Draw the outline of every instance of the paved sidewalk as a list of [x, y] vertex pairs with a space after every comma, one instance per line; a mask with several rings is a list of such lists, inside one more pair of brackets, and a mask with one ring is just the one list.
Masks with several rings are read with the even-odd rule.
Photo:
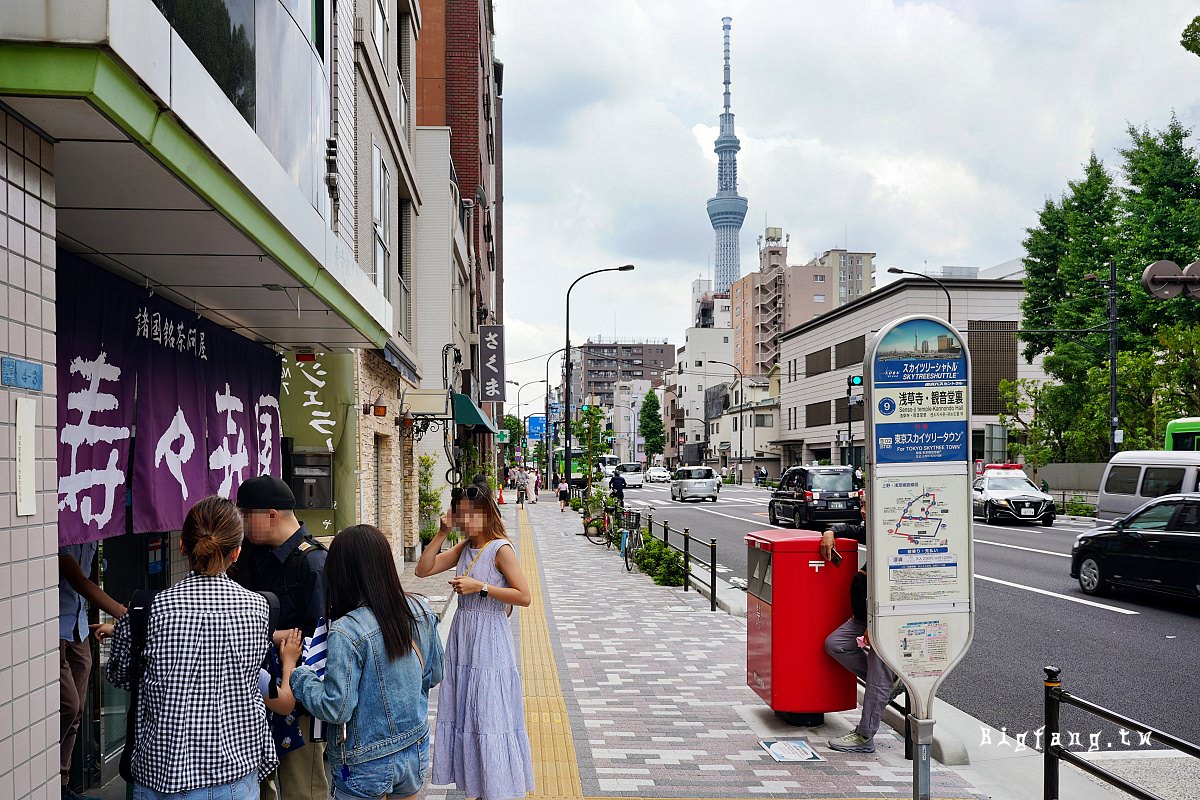
[[[840, 754], [823, 746], [827, 739], [850, 731], [858, 713], [830, 714], [823, 729], [797, 729], [782, 725], [745, 684], [745, 621], [708, 610], [708, 601], [693, 592], [657, 587], [647, 577], [627, 573], [615, 554], [578, 537], [579, 515], [559, 513], [556, 506], [537, 504], [520, 513], [506, 505], [504, 516], [534, 590], [533, 605], [512, 615], [526, 694], [526, 716], [534, 753], [538, 798], [652, 797], [656, 798], [869, 797], [911, 795], [911, 763], [903, 759], [903, 741], [886, 727], [879, 731], [876, 754]], [[776, 763], [759, 745], [760, 740], [804, 738], [827, 760], [813, 763]], [[953, 771], [933, 765], [933, 797], [973, 798], [986, 796]], [[423, 793], [430, 800], [451, 800], [463, 795], [435, 785]]]

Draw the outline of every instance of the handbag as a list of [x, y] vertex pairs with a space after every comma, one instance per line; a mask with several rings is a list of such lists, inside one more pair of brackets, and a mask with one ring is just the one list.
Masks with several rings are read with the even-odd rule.
[[[493, 539], [486, 544], [472, 560], [463, 574], [463, 576], [469, 576], [475, 564], [487, 549], [497, 540]], [[513, 606], [509, 604], [504, 604], [506, 609], [506, 616], [511, 617]]]

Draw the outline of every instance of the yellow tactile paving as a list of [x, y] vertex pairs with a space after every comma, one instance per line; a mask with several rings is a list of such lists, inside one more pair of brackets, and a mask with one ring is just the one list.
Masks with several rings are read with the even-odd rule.
[[[584, 797], [568, 714], [551, 642], [543, 598], [535, 545], [527, 510], [520, 508], [517, 513], [520, 538], [520, 555], [522, 568], [529, 581], [532, 599], [529, 608], [520, 613], [520, 651], [527, 731], [530, 739], [536, 790], [527, 797], [533, 800], [615, 800], [611, 797]], [[670, 800], [735, 800], [731, 798], [674, 798]], [[865, 798], [846, 797], [841, 800], [869, 800]], [[644, 800], [621, 795], [622, 800]]]

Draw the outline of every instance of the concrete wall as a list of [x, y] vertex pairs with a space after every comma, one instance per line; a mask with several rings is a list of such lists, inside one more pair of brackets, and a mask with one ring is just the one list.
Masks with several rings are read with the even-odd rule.
[[[57, 508], [56, 447], [55, 186], [53, 148], [15, 118], [0, 112], [0, 354], [42, 365], [43, 392], [0, 387], [0, 798], [51, 800], [60, 796], [58, 772], [59, 749]], [[31, 515], [17, 515], [15, 418], [18, 397], [35, 399], [35, 430], [32, 438], [36, 511]]]

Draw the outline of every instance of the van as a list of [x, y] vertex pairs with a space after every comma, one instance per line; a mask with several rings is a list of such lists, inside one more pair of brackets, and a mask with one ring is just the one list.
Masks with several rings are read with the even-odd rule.
[[1107, 465], [1099, 491], [1097, 515], [1100, 520], [1112, 520], [1124, 518], [1152, 499], [1169, 494], [1197, 492], [1200, 488], [1200, 451], [1124, 451], [1114, 455]]

